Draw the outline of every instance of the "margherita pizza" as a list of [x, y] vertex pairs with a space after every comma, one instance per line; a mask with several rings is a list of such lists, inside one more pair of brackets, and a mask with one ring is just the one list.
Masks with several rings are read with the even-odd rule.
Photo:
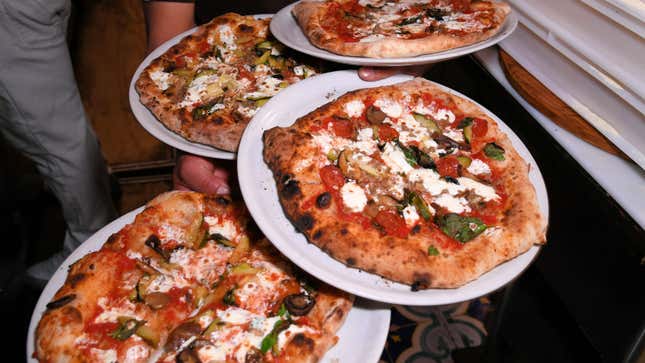
[[226, 362], [316, 362], [337, 342], [336, 333], [352, 305], [352, 297], [312, 279], [295, 270], [266, 240], [260, 239], [247, 229], [248, 218], [243, 206], [223, 197], [211, 197], [189, 192], [171, 192], [160, 196], [150, 202], [136, 220], [111, 237], [100, 250], [85, 256], [71, 266], [65, 283], [50, 302], [38, 325], [35, 336], [35, 358], [42, 362]]
[[534, 244], [545, 243], [546, 222], [539, 209], [534, 188], [528, 177], [528, 166], [496, 123], [477, 104], [445, 91], [429, 81], [419, 78], [404, 83], [350, 92], [299, 119], [290, 127], [276, 127], [264, 132], [264, 159], [274, 174], [281, 203], [289, 219], [308, 239], [334, 258], [348, 265], [412, 286], [412, 290], [457, 287], [476, 278], [497, 265], [526, 251]]
[[250, 119], [267, 100], [290, 84], [315, 74], [318, 70], [295, 60], [284, 46], [271, 37], [268, 29], [269, 19], [257, 19], [252, 16], [245, 16], [229, 13], [215, 18], [210, 22], [199, 27], [197, 31], [183, 39], [144, 69], [136, 83], [141, 102], [170, 130], [191, 141], [205, 144], [229, 151], [236, 151], [243, 131]]
[[438, 52], [472, 44], [490, 38], [499, 31], [510, 9], [508, 5], [497, 1], [469, 0], [402, 0], [398, 1], [378, 0], [327, 0], [321, 1], [305, 0], [295, 5], [292, 11], [304, 33], [314, 46], [342, 55], [378, 58], [407, 57]]

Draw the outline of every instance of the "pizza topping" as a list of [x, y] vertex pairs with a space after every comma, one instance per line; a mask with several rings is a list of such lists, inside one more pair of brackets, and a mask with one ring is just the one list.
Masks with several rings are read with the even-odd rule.
[[325, 209], [329, 207], [331, 203], [331, 195], [329, 192], [325, 192], [321, 194], [316, 198], [316, 206], [321, 209]]
[[[426, 203], [422, 196], [412, 191], [409, 191], [407, 197], [407, 201], [414, 209], [416, 214], [416, 210], [420, 213], [424, 220], [429, 220], [435, 212], [433, 208]], [[404, 211], [404, 217], [405, 215], [405, 209]], [[418, 214], [417, 217], [418, 220]], [[406, 220], [407, 222], [407, 217]]]
[[487, 226], [479, 219], [474, 217], [463, 217], [454, 213], [450, 213], [445, 215], [444, 215], [437, 218], [437, 223], [441, 229], [445, 234], [458, 241], [464, 243], [473, 239], [486, 230]]
[[153, 309], [156, 310], [160, 309], [167, 305], [171, 301], [171, 297], [165, 293], [159, 292], [152, 292], [144, 296], [144, 302]]
[[342, 186], [340, 190], [342, 199], [344, 204], [347, 208], [353, 212], [360, 212], [364, 209], [367, 202], [367, 198], [363, 189], [358, 185], [354, 182], [350, 181]]
[[[220, 236], [229, 241], [235, 241], [238, 234], [237, 226], [231, 220], [220, 217], [208, 216], [204, 216], [204, 221], [209, 225], [208, 233], [216, 238]], [[227, 242], [222, 244], [227, 245]]]
[[130, 318], [124, 317], [119, 317], [119, 325], [116, 330], [115, 330], [109, 335], [118, 340], [123, 340], [127, 339], [134, 334], [138, 327], [146, 323], [146, 321], [138, 320]]
[[441, 158], [436, 161], [436, 165], [438, 173], [442, 176], [448, 176], [454, 178], [459, 178], [459, 169], [460, 165], [458, 160], [454, 157], [447, 157]]
[[373, 105], [377, 107], [389, 117], [394, 118], [398, 118], [403, 114], [403, 109], [400, 103], [388, 98], [378, 98]]
[[494, 143], [489, 143], [484, 147], [484, 151], [485, 155], [494, 160], [496, 160], [501, 161], [505, 159], [504, 154], [504, 149], [496, 144]]
[[471, 211], [468, 201], [463, 197], [455, 197], [448, 194], [440, 194], [433, 202], [451, 212], [459, 214]]
[[413, 227], [419, 219], [420, 218], [414, 205], [407, 205], [402, 211], [403, 216], [408, 227]]
[[408, 229], [405, 221], [399, 214], [394, 211], [388, 210], [383, 210], [378, 212], [373, 221], [382, 228], [386, 234], [394, 236], [401, 238], [405, 238], [408, 234], [409, 230]]
[[355, 118], [360, 117], [363, 113], [365, 109], [365, 104], [360, 100], [352, 100], [344, 105], [344, 109], [346, 114], [350, 117]]
[[438, 249], [435, 247], [436, 246], [430, 245], [427, 250], [428, 255], [431, 256], [438, 256], [440, 253]]
[[149, 73], [150, 77], [157, 86], [159, 88], [163, 91], [164, 91], [170, 87], [170, 85], [169, 81], [172, 75], [169, 73], [164, 72], [159, 70], [157, 70]]
[[472, 159], [472, 160], [469, 166], [467, 166], [467, 170], [474, 175], [486, 174], [490, 174], [492, 172], [491, 171], [490, 167], [486, 163], [479, 159]]
[[381, 157], [386, 165], [390, 168], [392, 172], [397, 173], [403, 173], [405, 174], [413, 170], [413, 168], [407, 160], [406, 156], [400, 148], [393, 142], [389, 142], [385, 144]]
[[315, 303], [315, 299], [311, 295], [303, 293], [298, 294], [294, 294], [287, 296], [284, 300], [284, 304], [286, 308], [291, 315], [298, 316], [302, 316], [307, 314], [314, 307]]
[[[384, 121], [387, 116], [383, 111], [378, 108], [371, 105], [367, 108], [366, 115], [366, 117], [369, 122], [373, 124], [379, 125]], [[360, 116], [359, 114], [357, 117]]]

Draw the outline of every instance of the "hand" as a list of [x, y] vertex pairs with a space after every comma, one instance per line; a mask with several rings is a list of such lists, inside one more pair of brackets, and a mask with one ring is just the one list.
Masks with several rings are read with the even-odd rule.
[[407, 74], [415, 76], [421, 76], [428, 70], [432, 67], [432, 64], [425, 64], [421, 65], [398, 67], [363, 67], [359, 68], [358, 73], [359, 77], [363, 80], [368, 81], [375, 81], [383, 79], [399, 73]]
[[200, 192], [210, 194], [230, 194], [230, 188], [228, 183], [230, 174], [229, 171], [215, 164], [213, 160], [194, 155], [185, 154], [178, 157], [173, 173], [173, 185], [175, 190], [187, 190]]

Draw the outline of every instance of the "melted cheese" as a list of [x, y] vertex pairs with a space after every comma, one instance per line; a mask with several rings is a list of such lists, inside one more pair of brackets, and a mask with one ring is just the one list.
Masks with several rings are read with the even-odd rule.
[[463, 177], [458, 178], [459, 183], [467, 189], [472, 191], [476, 194], [480, 196], [486, 201], [494, 200], [499, 199], [499, 196], [495, 193], [495, 189], [492, 187], [478, 182], [469, 178]]
[[209, 226], [209, 234], [219, 234], [231, 241], [235, 241], [238, 236], [238, 232], [235, 223], [227, 219], [209, 216], [206, 216], [204, 219]]
[[367, 203], [367, 198], [364, 191], [360, 186], [353, 182], [349, 182], [344, 184], [340, 191], [343, 202], [347, 208], [354, 212], [361, 212], [365, 207]]
[[471, 210], [466, 199], [462, 197], [455, 197], [448, 194], [442, 194], [434, 200], [435, 203], [441, 206], [449, 211], [453, 213], [457, 213], [458, 214], [466, 212], [470, 212]]
[[350, 117], [356, 118], [361, 116], [363, 113], [365, 109], [365, 107], [364, 103], [360, 100], [353, 100], [343, 105], [343, 107], [346, 114]]
[[390, 99], [378, 99], [373, 103], [377, 107], [388, 116], [392, 118], [399, 118], [403, 112], [403, 108], [401, 104], [394, 100]]
[[415, 207], [411, 205], [407, 205], [403, 210], [402, 213], [405, 220], [407, 226], [410, 227], [414, 226], [419, 219], [419, 215]]
[[156, 86], [162, 90], [164, 90], [168, 89], [170, 85], [169, 80], [172, 74], [161, 71], [157, 70], [158, 71], [150, 72], [149, 74], [151, 79], [152, 79]]
[[395, 173], [407, 173], [413, 170], [412, 166], [407, 162], [405, 156], [400, 148], [393, 143], [389, 142], [385, 144], [383, 152], [381, 157], [387, 166]]
[[475, 175], [486, 174], [490, 174], [491, 170], [489, 166], [484, 162], [478, 159], [473, 159], [471, 163], [468, 167], [467, 170], [471, 173]]

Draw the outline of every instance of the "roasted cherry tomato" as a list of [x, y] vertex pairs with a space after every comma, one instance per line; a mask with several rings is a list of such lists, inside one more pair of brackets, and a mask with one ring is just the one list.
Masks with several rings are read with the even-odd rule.
[[437, 170], [441, 176], [449, 176], [453, 178], [459, 178], [459, 168], [460, 164], [457, 158], [450, 156], [447, 157], [439, 158], [436, 162]]
[[345, 183], [345, 178], [339, 168], [335, 166], [331, 165], [327, 165], [320, 169], [320, 175], [323, 182], [328, 189], [339, 190]]
[[381, 141], [388, 142], [398, 138], [399, 136], [398, 132], [393, 128], [387, 125], [380, 124], [378, 128], [378, 136]]
[[378, 212], [374, 219], [375, 222], [385, 230], [386, 234], [401, 238], [406, 238], [410, 230], [408, 229], [404, 219], [397, 213], [393, 211], [387, 210], [383, 210]]
[[472, 128], [473, 136], [476, 137], [482, 137], [486, 135], [488, 130], [487, 121], [483, 119], [475, 118], [473, 121]]
[[339, 137], [348, 138], [352, 139], [354, 135], [354, 128], [350, 120], [342, 119], [330, 118], [325, 121], [325, 126], [331, 125], [331, 128], [334, 134]]

